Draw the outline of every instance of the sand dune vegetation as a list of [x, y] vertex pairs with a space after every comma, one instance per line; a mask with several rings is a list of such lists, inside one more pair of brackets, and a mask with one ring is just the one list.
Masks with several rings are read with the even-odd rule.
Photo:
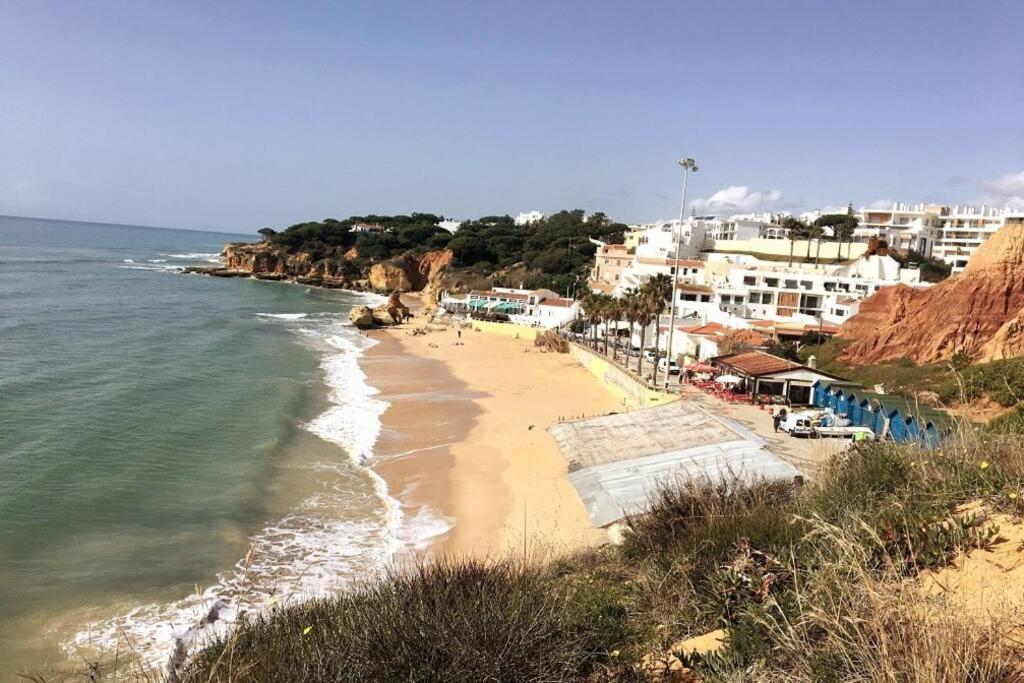
[[[958, 608], [964, 592], [982, 588], [977, 582], [928, 581], [940, 570], [953, 571], [992, 549], [1008, 549], [1024, 493], [1024, 448], [1015, 437], [967, 434], [935, 450], [881, 443], [858, 447], [834, 460], [823, 475], [812, 483], [666, 481], [652, 497], [648, 512], [629, 520], [623, 542], [547, 559], [443, 560], [354, 589], [341, 597], [281, 609], [248, 621], [227, 638], [192, 657], [180, 673], [185, 681], [655, 681], [1017, 681], [1023, 676], [1020, 614], [1013, 603], [979, 612]], [[680, 646], [682, 641], [723, 628], [722, 645], [700, 652]]]

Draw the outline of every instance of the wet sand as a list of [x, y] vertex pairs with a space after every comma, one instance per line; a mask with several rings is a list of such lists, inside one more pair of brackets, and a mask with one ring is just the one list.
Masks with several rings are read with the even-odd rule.
[[392, 495], [401, 500], [407, 513], [427, 504], [454, 525], [431, 544], [432, 551], [457, 556], [496, 556], [511, 552], [553, 552], [607, 539], [603, 531], [593, 528], [576, 493], [567, 480], [566, 464], [546, 428], [560, 419], [599, 415], [622, 409], [615, 400], [567, 354], [541, 353], [531, 342], [468, 330], [459, 339], [454, 328], [433, 327], [427, 335], [413, 336], [414, 323], [400, 328], [372, 331], [368, 335], [381, 341], [363, 359], [369, 380], [392, 405], [383, 417], [384, 431], [376, 449], [382, 462], [374, 467], [388, 482]]

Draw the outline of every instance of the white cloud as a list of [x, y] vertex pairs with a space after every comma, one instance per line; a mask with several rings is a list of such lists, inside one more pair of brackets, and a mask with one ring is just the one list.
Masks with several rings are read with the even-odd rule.
[[982, 203], [989, 205], [1019, 208], [1024, 207], [1024, 171], [1014, 173], [1009, 173], [996, 178], [985, 180], [979, 183], [979, 188], [988, 194], [982, 198]]
[[700, 198], [693, 201], [693, 206], [697, 213], [730, 211], [735, 212], [749, 212], [774, 208], [780, 202], [782, 195], [781, 191], [775, 189], [751, 191], [748, 186], [731, 186], [717, 191], [708, 198]]
[[[887, 199], [883, 198], [881, 199], [877, 199], [871, 202], [867, 206], [868, 209], [877, 210], [891, 210], [895, 202], [893, 199]], [[846, 207], [843, 207], [843, 211], [845, 212]]]
[[1022, 172], [1006, 174], [997, 178], [982, 181], [979, 186], [984, 190], [996, 195], [1017, 196], [1024, 196], [1024, 171], [1020, 171]]

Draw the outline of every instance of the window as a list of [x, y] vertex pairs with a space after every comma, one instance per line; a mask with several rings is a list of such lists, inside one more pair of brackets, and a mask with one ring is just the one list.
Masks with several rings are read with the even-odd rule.
[[739, 304], [745, 303], [744, 302], [744, 297], [739, 295], [735, 295], [733, 298], [734, 303]]
[[756, 283], [756, 278], [753, 276], [744, 276], [743, 280], [743, 284], [746, 285], [755, 285]]
[[710, 301], [710, 295], [704, 294], [700, 296], [700, 301], [706, 303]]
[[682, 297], [683, 302], [684, 301], [694, 302], [697, 300], [695, 294], [685, 293], [684, 293]]
[[784, 283], [784, 288], [789, 289], [797, 289], [797, 281], [788, 279]]
[[811, 290], [813, 285], [813, 283], [809, 281], [801, 281], [801, 286], [806, 290]]
[[774, 288], [778, 286], [778, 282], [779, 282], [778, 278], [765, 278], [764, 282], [765, 286]]

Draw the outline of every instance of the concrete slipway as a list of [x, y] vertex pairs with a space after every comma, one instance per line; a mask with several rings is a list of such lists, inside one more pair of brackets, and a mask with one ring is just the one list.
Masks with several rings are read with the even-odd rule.
[[568, 463], [569, 478], [585, 505], [591, 520], [596, 526], [606, 526], [645, 507], [651, 493], [660, 482], [675, 477], [707, 477], [713, 480], [732, 474], [746, 479], [758, 477], [791, 479], [801, 474], [797, 469], [768, 450], [764, 440], [735, 421], [714, 415], [690, 401], [682, 400], [662, 406], [579, 421], [560, 423], [548, 428]]

